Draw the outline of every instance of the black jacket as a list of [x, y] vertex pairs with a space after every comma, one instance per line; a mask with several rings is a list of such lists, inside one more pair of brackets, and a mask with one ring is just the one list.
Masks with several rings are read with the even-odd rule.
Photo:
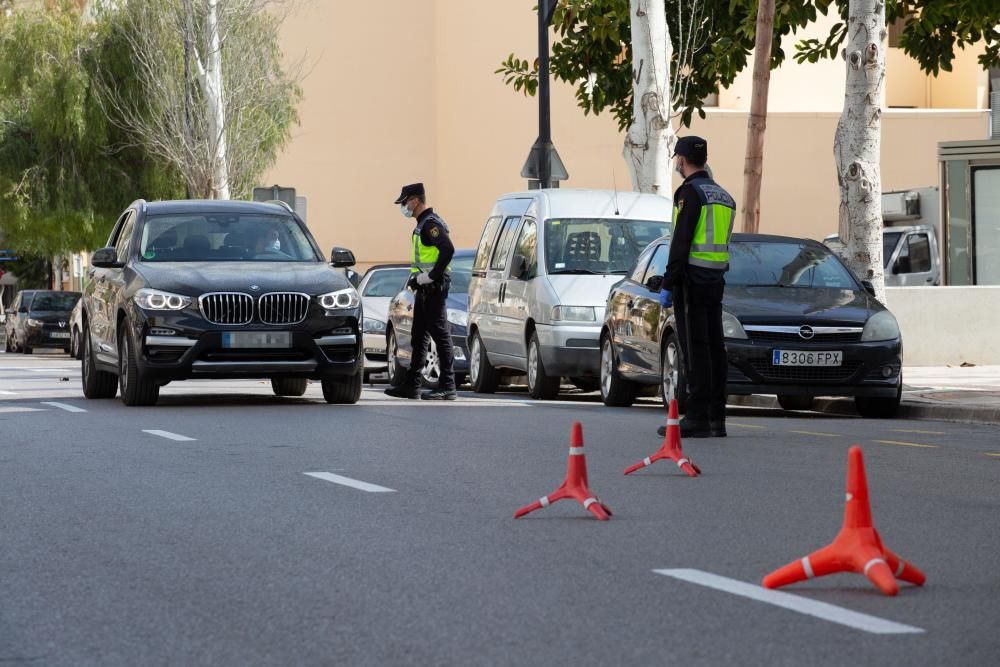
[[710, 178], [706, 171], [699, 171], [688, 176], [674, 194], [674, 203], [679, 209], [678, 218], [672, 236], [668, 261], [663, 284], [666, 289], [674, 290], [686, 284], [699, 285], [709, 285], [724, 284], [725, 271], [709, 269], [688, 264], [693, 239], [701, 212], [701, 195], [689, 182], [695, 179], [706, 179]]
[[455, 251], [446, 223], [430, 208], [426, 208], [418, 217], [418, 222], [414, 233], [419, 233], [423, 245], [437, 247], [440, 253], [438, 259], [433, 268], [429, 273], [430, 278], [436, 282], [442, 281], [446, 274], [446, 270], [452, 259]]

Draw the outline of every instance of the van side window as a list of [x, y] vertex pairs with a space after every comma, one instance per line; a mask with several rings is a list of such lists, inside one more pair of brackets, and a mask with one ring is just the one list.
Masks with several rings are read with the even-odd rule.
[[669, 258], [669, 245], [659, 245], [656, 249], [650, 262], [647, 270], [642, 281], [643, 283], [653, 276], [661, 276], [665, 273]]
[[930, 272], [932, 268], [929, 239], [927, 234], [910, 234], [907, 240], [907, 246], [909, 258], [909, 264], [910, 272], [915, 273], [923, 273]]
[[650, 257], [654, 250], [661, 246], [652, 246], [643, 251], [637, 260], [635, 265], [629, 277], [630, 280], [637, 283], [642, 283], [648, 263]]
[[498, 240], [490, 266], [490, 270], [497, 270], [501, 271], [506, 268], [507, 260], [517, 227], [520, 220], [520, 216], [511, 216], [506, 219]]
[[498, 225], [502, 219], [499, 215], [488, 219], [475, 256], [473, 267], [473, 272], [484, 272], [486, 269], [493, 250], [496, 239]]
[[531, 219], [525, 219], [516, 245], [515, 254], [521, 255], [525, 258], [527, 271], [525, 277], [526, 280], [533, 278], [537, 275], [537, 226], [535, 221]]

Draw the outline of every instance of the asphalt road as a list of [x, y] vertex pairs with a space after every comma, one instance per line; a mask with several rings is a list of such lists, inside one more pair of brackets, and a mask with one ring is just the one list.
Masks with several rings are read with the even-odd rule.
[[[86, 401], [79, 390], [79, 366], [64, 356], [0, 354], [0, 663], [39, 665], [368, 665], [491, 664], [1000, 665], [1000, 439], [997, 428], [731, 409], [728, 439], [689, 440], [684, 449], [705, 474], [693, 480], [665, 461], [625, 478], [623, 469], [660, 447], [654, 431], [664, 415], [654, 400], [632, 409], [605, 409], [593, 393], [542, 404], [513, 392], [486, 398], [464, 392], [456, 404], [429, 404], [382, 398], [380, 390], [367, 390], [358, 406], [327, 406], [314, 385], [303, 399], [278, 399], [263, 382], [176, 383], [164, 389], [156, 408], [125, 408], [118, 400]], [[886, 544], [928, 574], [925, 587], [904, 586], [896, 598], [882, 596], [860, 575], [834, 575], [785, 588], [787, 608], [737, 594], [743, 581], [754, 596], [763, 575], [831, 541], [841, 525], [848, 446], [856, 442], [864, 449], [876, 526]], [[563, 501], [515, 522], [512, 512], [556, 488], [564, 476], [570, 425], [582, 421], [591, 488], [615, 511], [610, 522], [598, 522], [579, 505]], [[818, 616], [802, 613], [809, 601], [827, 603]], [[701, 584], [715, 574], [722, 590]]]

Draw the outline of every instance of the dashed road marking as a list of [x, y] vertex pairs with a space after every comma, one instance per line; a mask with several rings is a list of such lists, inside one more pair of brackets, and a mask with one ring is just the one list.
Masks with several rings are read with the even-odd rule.
[[41, 404], [46, 405], [53, 407], [72, 413], [84, 413], [88, 410], [76, 406], [64, 403], [56, 402], [41, 402]]
[[319, 479], [368, 492], [377, 493], [396, 492], [393, 489], [327, 472], [306, 472], [302, 474]]
[[41, 411], [45, 411], [44, 409], [27, 407], [0, 407], [0, 414], [17, 413], [32, 412]]
[[918, 434], [927, 435], [948, 435], [944, 432], [930, 431], [926, 430], [914, 429], [893, 429], [893, 432], [900, 433]]
[[143, 432], [149, 434], [168, 439], [176, 441], [195, 441], [196, 439], [182, 435], [163, 430], [152, 429], [148, 430], [144, 429]]
[[727, 426], [733, 426], [741, 428], [758, 429], [764, 429], [764, 426], [739, 423], [728, 421], [726, 423]]
[[923, 633], [924, 629], [899, 623], [819, 601], [765, 588], [733, 579], [694, 569], [660, 569], [653, 572], [663, 575], [776, 606], [831, 622], [874, 634], [906, 634]]
[[791, 430], [790, 433], [821, 437], [836, 438], [844, 437], [839, 434], [835, 434], [819, 432], [808, 431], [802, 430]]
[[4, 390], [0, 390], [0, 395], [13, 396], [18, 394], [15, 392]]
[[938, 448], [938, 445], [934, 445], [914, 443], [902, 441], [886, 440], [874, 440], [874, 442], [882, 444], [913, 447], [920, 448]]
[[1000, 453], [985, 453], [986, 456], [995, 457], [1000, 457]]

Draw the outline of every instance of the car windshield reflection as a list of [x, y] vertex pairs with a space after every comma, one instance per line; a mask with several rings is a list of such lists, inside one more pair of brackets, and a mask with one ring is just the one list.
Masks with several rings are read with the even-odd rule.
[[230, 261], [295, 262], [316, 262], [322, 260], [296, 220], [290, 216], [251, 214], [226, 214], [222, 215], [151, 215], [142, 229], [139, 257], [145, 262], [221, 262]]

